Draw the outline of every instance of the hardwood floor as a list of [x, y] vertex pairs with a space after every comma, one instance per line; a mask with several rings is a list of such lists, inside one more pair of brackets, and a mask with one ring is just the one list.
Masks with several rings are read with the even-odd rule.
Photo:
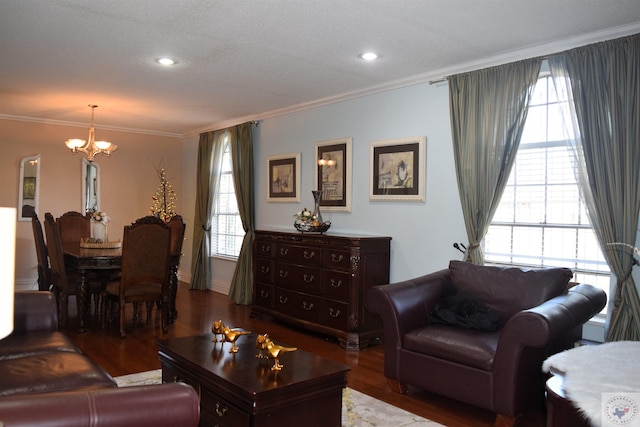
[[[113, 376], [122, 375], [160, 368], [156, 344], [161, 339], [211, 333], [210, 328], [214, 320], [221, 319], [227, 326], [240, 327], [259, 333], [268, 333], [274, 340], [291, 345], [350, 366], [351, 370], [348, 375], [348, 386], [376, 398], [447, 426], [462, 427], [477, 427], [492, 426], [495, 418], [493, 413], [419, 390], [411, 390], [406, 396], [390, 391], [383, 375], [383, 349], [380, 344], [358, 352], [345, 352], [334, 338], [327, 337], [271, 320], [250, 317], [252, 307], [237, 305], [225, 295], [210, 291], [190, 291], [186, 283], [180, 283], [176, 304], [179, 315], [167, 334], [162, 335], [158, 310], [154, 310], [151, 324], [145, 324], [146, 315], [143, 307], [140, 317], [143, 321], [138, 325], [133, 324], [131, 306], [127, 307], [127, 336], [124, 340], [119, 337], [118, 327], [114, 324], [102, 331], [95, 318], [90, 321], [87, 334], [76, 333], [76, 310], [70, 309], [70, 325], [65, 331], [82, 351]], [[541, 427], [545, 425], [545, 417], [542, 408], [539, 412], [527, 414], [517, 427]], [[75, 305], [75, 300], [71, 300], [70, 307]]]

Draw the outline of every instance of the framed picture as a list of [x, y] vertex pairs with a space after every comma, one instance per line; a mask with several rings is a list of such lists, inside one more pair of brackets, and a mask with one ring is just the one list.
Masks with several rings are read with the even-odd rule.
[[272, 202], [300, 202], [300, 153], [293, 153], [268, 157], [268, 194], [267, 201]]
[[370, 168], [371, 172], [370, 181], [370, 200], [425, 201], [425, 186], [426, 176], [425, 171], [426, 155], [426, 137], [422, 136], [407, 138], [372, 142], [370, 152]]
[[23, 189], [22, 196], [23, 194], [23, 199], [33, 199], [35, 198], [36, 186], [36, 178], [34, 177], [24, 177], [23, 182]]
[[352, 168], [352, 138], [335, 139], [316, 143], [316, 156], [317, 164], [315, 178], [317, 190], [323, 191], [321, 205], [324, 211], [338, 211], [351, 212]]

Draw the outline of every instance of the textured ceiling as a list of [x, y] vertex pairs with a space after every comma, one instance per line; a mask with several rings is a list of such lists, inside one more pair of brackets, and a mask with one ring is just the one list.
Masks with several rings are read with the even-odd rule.
[[[86, 125], [90, 118], [89, 104], [97, 104], [95, 128], [115, 128], [178, 135], [187, 135], [251, 119], [257, 119], [307, 106], [442, 77], [448, 74], [549, 53], [559, 49], [640, 32], [640, 0], [232, 0], [0, 0], [0, 118], [21, 119]], [[171, 56], [180, 63], [171, 68], [161, 67], [153, 61], [162, 56]], [[381, 58], [370, 64], [357, 56], [367, 50], [376, 50]]]

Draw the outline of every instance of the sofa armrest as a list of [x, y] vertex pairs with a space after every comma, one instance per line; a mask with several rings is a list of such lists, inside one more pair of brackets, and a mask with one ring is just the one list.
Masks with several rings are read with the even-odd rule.
[[161, 427], [168, 426], [183, 427], [198, 426], [200, 415], [199, 397], [192, 387], [183, 383], [169, 383], [156, 385], [103, 389], [92, 391], [81, 391], [20, 395], [0, 398], [0, 417], [5, 427], [23, 427], [36, 425], [42, 427], [84, 427], [90, 425], [94, 427], [121, 427], [138, 426]]
[[51, 292], [41, 291], [16, 291], [14, 299], [14, 334], [20, 334], [28, 332], [49, 330], [54, 331], [58, 329], [57, 307], [55, 297]]
[[[552, 353], [560, 350], [558, 343], [563, 344], [575, 328], [580, 326], [602, 310], [606, 303], [606, 293], [592, 285], [582, 284], [573, 287], [566, 293], [550, 299], [536, 307], [519, 312], [510, 319], [501, 331], [494, 362], [495, 372], [496, 390], [515, 390], [519, 393], [535, 395], [543, 386], [543, 382], [536, 384], [541, 375], [541, 366], [544, 359]], [[497, 411], [501, 413], [511, 413], [516, 402], [523, 402], [533, 398], [518, 396], [514, 393], [506, 394], [497, 393], [494, 397]], [[516, 387], [510, 386], [514, 379], [521, 384], [528, 384], [528, 386]]]

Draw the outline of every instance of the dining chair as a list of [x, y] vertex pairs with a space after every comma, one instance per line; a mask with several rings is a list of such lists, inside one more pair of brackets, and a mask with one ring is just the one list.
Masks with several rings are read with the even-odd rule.
[[[151, 320], [151, 311], [155, 302], [160, 301], [162, 329], [163, 334], [167, 332], [169, 296], [168, 291], [169, 286], [171, 229], [158, 218], [149, 216], [140, 219], [131, 225], [124, 227], [122, 250], [122, 264], [120, 280], [109, 282], [103, 292], [104, 300], [107, 304], [103, 306], [103, 326], [107, 320], [107, 316], [111, 311], [111, 305], [114, 301], [118, 303], [120, 335], [122, 338], [126, 337], [125, 324], [125, 308], [127, 303], [138, 304], [144, 302], [147, 307], [147, 325]], [[137, 311], [134, 307], [134, 321], [137, 321]]]
[[169, 298], [168, 317], [169, 323], [173, 323], [177, 316], [176, 303], [176, 299], [178, 283], [178, 270], [180, 262], [182, 247], [186, 226], [181, 215], [174, 215], [167, 224], [171, 229], [171, 260], [170, 271], [169, 294]]
[[52, 290], [52, 283], [51, 272], [47, 250], [41, 222], [38, 217], [36, 212], [32, 212], [32, 226], [37, 257], [38, 279], [38, 287], [39, 291], [48, 291]]
[[89, 216], [86, 216], [79, 212], [73, 211], [69, 211], [56, 219], [56, 222], [60, 231], [60, 237], [62, 242], [80, 242], [82, 238], [87, 238], [91, 237], [91, 221]]

